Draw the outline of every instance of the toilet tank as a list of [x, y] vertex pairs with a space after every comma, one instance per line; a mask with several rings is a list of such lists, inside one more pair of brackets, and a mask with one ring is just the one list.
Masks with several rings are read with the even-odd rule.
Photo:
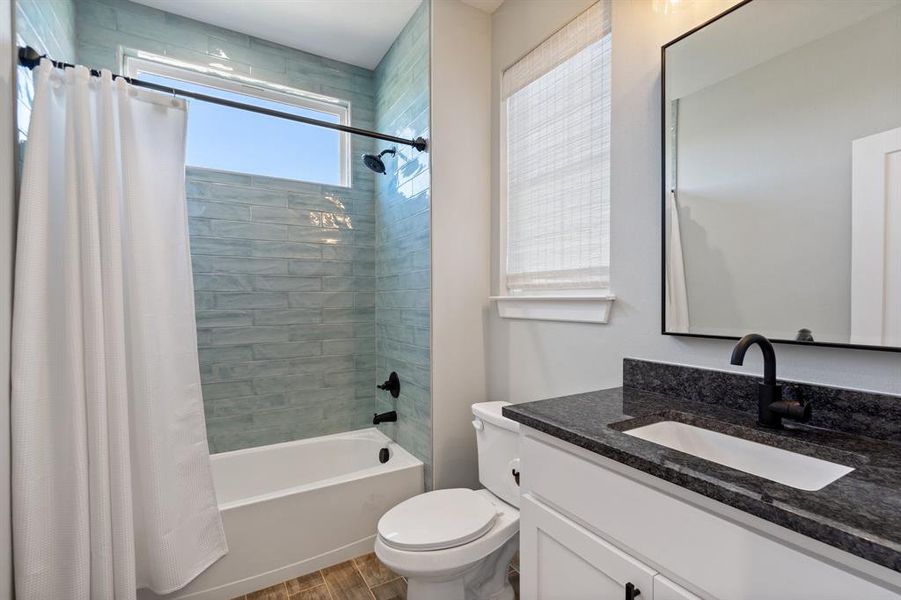
[[482, 485], [500, 499], [513, 506], [519, 507], [519, 487], [513, 471], [519, 472], [519, 424], [501, 415], [501, 408], [512, 403], [497, 401], [473, 404], [472, 411], [474, 416], [473, 425], [476, 431], [479, 471], [479, 479]]

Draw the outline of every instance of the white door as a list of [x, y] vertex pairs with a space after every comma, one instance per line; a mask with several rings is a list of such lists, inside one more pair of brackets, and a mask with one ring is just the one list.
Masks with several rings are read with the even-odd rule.
[[561, 515], [547, 508], [526, 494], [521, 501], [520, 524], [520, 571], [521, 599], [526, 600], [622, 600], [630, 596], [636, 600], [654, 600], [654, 570], [612, 546], [597, 536]]
[[855, 344], [901, 346], [901, 128], [897, 128], [852, 141], [851, 334], [850, 342]]
[[658, 574], [654, 578], [654, 600], [701, 600], [700, 598], [663, 576]]

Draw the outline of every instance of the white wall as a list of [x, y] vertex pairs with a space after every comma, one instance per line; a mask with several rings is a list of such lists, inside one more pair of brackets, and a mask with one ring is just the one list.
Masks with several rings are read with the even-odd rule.
[[[710, 85], [679, 99], [678, 132], [678, 197], [692, 333], [739, 334], [753, 329], [774, 338], [792, 339], [801, 327], [811, 329], [816, 341], [850, 342], [851, 256], [851, 141], [901, 125], [901, 4]], [[722, 45], [706, 45], [707, 52], [716, 52]], [[769, 38], [764, 35], [757, 42], [766, 46]]]
[[489, 285], [489, 247], [490, 147], [489, 94], [490, 16], [457, 0], [434, 0], [432, 7], [431, 123], [432, 213], [432, 400], [434, 488], [477, 486], [476, 446], [470, 405], [486, 399], [485, 374], [485, 315], [488, 307]]
[[12, 4], [10, 0], [0, 0], [0, 183], [0, 267], [0, 598], [12, 598], [11, 554], [10, 468], [9, 389], [11, 296], [12, 292], [12, 266], [15, 235], [14, 202], [14, 113], [13, 109], [14, 85]]
[[[612, 18], [613, 37], [612, 144], [612, 286], [616, 297], [609, 325], [597, 325], [503, 320], [497, 317], [493, 306], [488, 321], [488, 390], [490, 399], [520, 402], [620, 385], [622, 357], [628, 356], [758, 373], [763, 369], [756, 352], [742, 369], [728, 365], [732, 342], [660, 336], [661, 291], [660, 284], [660, 46], [729, 7], [729, 0], [683, 0], [681, 9], [667, 15], [653, 10], [652, 0], [614, 0]], [[498, 150], [497, 130], [498, 82], [501, 71], [589, 5], [592, 0], [506, 0], [494, 15], [492, 27], [492, 233], [497, 231]], [[778, 345], [779, 377], [901, 394], [901, 355], [895, 353]], [[492, 286], [497, 279], [497, 237], [492, 235]]]

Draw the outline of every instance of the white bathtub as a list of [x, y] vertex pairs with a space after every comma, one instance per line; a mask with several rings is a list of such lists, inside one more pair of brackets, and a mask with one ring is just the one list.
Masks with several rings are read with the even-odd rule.
[[[211, 457], [214, 480], [230, 551], [185, 588], [164, 598], [171, 599], [212, 600], [227, 599], [269, 586], [372, 551], [377, 523], [382, 514], [399, 502], [423, 491], [423, 464], [375, 428], [217, 454]], [[389, 447], [390, 459], [384, 464], [379, 463], [379, 449]], [[141, 589], [140, 600], [156, 599], [160, 597]]]

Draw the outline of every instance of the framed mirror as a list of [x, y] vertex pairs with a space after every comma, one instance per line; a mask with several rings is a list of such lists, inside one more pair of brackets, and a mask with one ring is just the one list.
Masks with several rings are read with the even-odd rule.
[[780, 342], [901, 351], [901, 0], [818, 0], [747, 0], [663, 47], [662, 102], [663, 334], [732, 339], [754, 331]]

